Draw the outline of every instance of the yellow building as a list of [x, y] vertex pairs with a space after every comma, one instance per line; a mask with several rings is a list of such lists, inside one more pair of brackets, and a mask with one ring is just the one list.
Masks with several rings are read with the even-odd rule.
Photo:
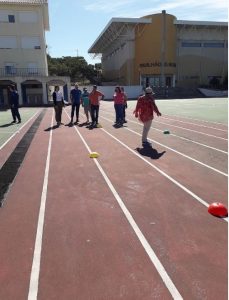
[[136, 85], [160, 87], [166, 86], [173, 87], [177, 86], [194, 87], [209, 83], [209, 81], [212, 77], [216, 77], [222, 81], [227, 74], [228, 31], [226, 22], [183, 21], [179, 20], [174, 16], [162, 11], [162, 13], [145, 16], [141, 18], [112, 18], [108, 24], [87, 52], [97, 55], [101, 55], [102, 69], [103, 77], [108, 81], [123, 85]]
[[[48, 103], [48, 86], [57, 84], [64, 85], [68, 84], [70, 91], [70, 82], [69, 78], [52, 78], [48, 77], [48, 71], [46, 50], [45, 31], [49, 30], [48, 0], [0, 0], [0, 105], [4, 106], [8, 104], [8, 94], [7, 87], [11, 82], [16, 85], [19, 95], [19, 101], [21, 105], [39, 105]], [[65, 88], [66, 99], [67, 97], [67, 85]]]

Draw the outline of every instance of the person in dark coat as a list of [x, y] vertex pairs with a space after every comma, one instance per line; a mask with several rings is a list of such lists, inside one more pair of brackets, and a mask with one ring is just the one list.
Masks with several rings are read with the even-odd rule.
[[17, 91], [14, 85], [13, 84], [9, 86], [8, 85], [9, 95], [9, 101], [12, 115], [13, 119], [14, 120], [10, 123], [16, 123], [16, 118], [18, 121], [18, 123], [21, 123], [21, 117], [19, 111], [19, 96]]
[[55, 87], [54, 91], [52, 95], [53, 99], [55, 113], [55, 117], [57, 124], [58, 128], [61, 125], [62, 111], [63, 106], [64, 108], [64, 102], [62, 93], [58, 90], [60, 90], [59, 86], [55, 86]]

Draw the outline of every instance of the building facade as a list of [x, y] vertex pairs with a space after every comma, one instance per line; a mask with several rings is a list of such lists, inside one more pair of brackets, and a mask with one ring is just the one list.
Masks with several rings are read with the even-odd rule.
[[222, 82], [227, 75], [228, 69], [228, 30], [226, 22], [183, 21], [179, 20], [174, 16], [162, 11], [162, 13], [150, 15], [140, 18], [113, 18], [108, 24], [87, 52], [97, 55], [101, 55], [101, 59], [103, 75], [107, 81], [112, 81], [118, 84], [127, 85], [136, 85], [140, 84], [143, 86], [150, 85], [156, 87], [161, 87], [166, 86], [173, 87], [177, 86], [186, 87], [195, 87], [208, 84], [212, 77], [216, 77]]
[[48, 77], [48, 70], [46, 48], [45, 32], [49, 30], [48, 0], [0, 0], [0, 106], [7, 106], [8, 102], [8, 93], [7, 86], [12, 83], [15, 84], [19, 93], [19, 101], [21, 105], [40, 105], [48, 103], [48, 99], [49, 85], [60, 84], [64, 86], [65, 98], [68, 98], [68, 87], [70, 91], [70, 85], [69, 78], [53, 78]]

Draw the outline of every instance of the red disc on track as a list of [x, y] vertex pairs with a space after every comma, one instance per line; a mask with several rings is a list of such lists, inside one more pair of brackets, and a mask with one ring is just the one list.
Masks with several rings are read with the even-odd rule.
[[209, 213], [215, 216], [220, 217], [227, 217], [228, 215], [228, 211], [224, 204], [217, 202], [210, 204], [208, 210]]

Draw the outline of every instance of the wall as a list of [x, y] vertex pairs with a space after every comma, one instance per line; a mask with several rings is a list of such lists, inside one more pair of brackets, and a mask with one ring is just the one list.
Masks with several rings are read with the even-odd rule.
[[[163, 14], [156, 14], [154, 15], [146, 16], [143, 18], [149, 18], [152, 20], [152, 24], [143, 25], [139, 25], [136, 29], [135, 57], [134, 83], [139, 83], [139, 79], [140, 75], [146, 74], [153, 75], [161, 75], [161, 66], [159, 65], [162, 61], [162, 47], [163, 25]], [[173, 63], [173, 65], [174, 66], [165, 66], [164, 73], [173, 76], [176, 72], [176, 67], [174, 64], [176, 61], [176, 29], [173, 23], [174, 19], [177, 19], [172, 15], [166, 14], [165, 45], [165, 55], [164, 60], [168, 63]], [[147, 64], [149, 66], [142, 66]]]
[[[28, 63], [37, 63], [37, 68], [45, 70], [43, 75], [48, 75], [47, 61], [46, 54], [46, 46], [44, 30], [43, 19], [43, 13], [42, 6], [28, 5], [12, 5], [0, 4], [0, 10], [7, 10], [15, 15], [15, 23], [0, 23], [0, 36], [10, 36], [14, 35], [17, 39], [17, 49], [0, 49], [0, 68], [4, 68], [5, 62], [11, 62], [15, 63], [15, 68], [28, 68]], [[41, 49], [22, 49], [21, 40], [24, 36], [39, 36], [40, 45]], [[38, 18], [37, 23], [23, 23], [19, 22], [19, 11], [36, 11]]]
[[[123, 86], [129, 100], [130, 99], [137, 99], [142, 93], [142, 87], [139, 85], [135, 86]], [[113, 99], [114, 92], [115, 86], [98, 86], [97, 90], [101, 91], [105, 96], [105, 100], [108, 100]], [[92, 91], [92, 86], [82, 86], [80, 87], [79, 87], [82, 91], [83, 87], [87, 87], [89, 93], [90, 92]]]
[[[226, 27], [222, 27], [213, 28], [204, 26], [200, 27], [193, 26], [188, 28], [178, 28], [177, 33], [178, 42], [177, 45], [177, 85], [182, 86], [190, 86], [208, 85], [212, 75], [220, 78], [222, 82], [228, 71], [228, 52], [227, 43], [228, 39], [227, 35], [228, 31]], [[223, 43], [225, 47], [205, 47], [205, 43]], [[200, 47], [182, 47], [182, 43], [199, 43]]]

